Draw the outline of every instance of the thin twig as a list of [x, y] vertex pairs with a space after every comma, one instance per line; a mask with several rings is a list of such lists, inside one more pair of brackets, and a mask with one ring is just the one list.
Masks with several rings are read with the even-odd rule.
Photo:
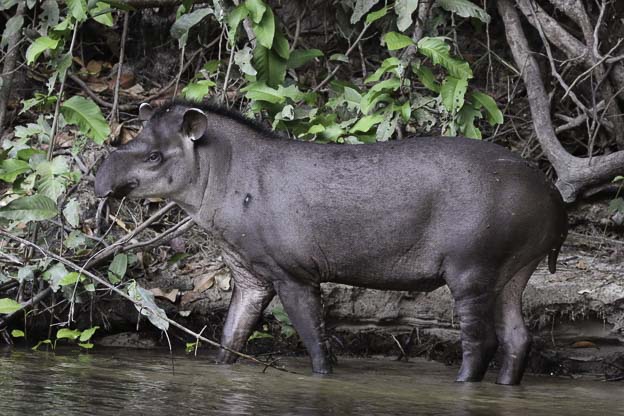
[[[62, 75], [60, 88], [58, 96], [56, 103], [52, 126], [50, 136], [50, 141], [48, 149], [47, 157], [48, 161], [52, 159], [54, 146], [55, 145], [57, 129], [58, 129], [58, 120], [60, 111], [60, 107], [63, 97], [63, 93], [65, 88], [67, 71], [71, 68], [67, 68]], [[78, 28], [79, 24], [75, 22], [72, 38], [68, 52], [71, 57], [72, 53], [74, 47]]]
[[127, 10], [124, 14], [124, 18], [122, 34], [119, 59], [118, 66], [117, 75], [114, 87], [114, 92], [112, 108], [111, 112], [111, 116], [112, 124], [117, 124], [119, 120], [118, 107], [119, 95], [119, 91], [122, 72], [124, 59], [125, 46], [127, 35], [129, 19], [129, 13]]

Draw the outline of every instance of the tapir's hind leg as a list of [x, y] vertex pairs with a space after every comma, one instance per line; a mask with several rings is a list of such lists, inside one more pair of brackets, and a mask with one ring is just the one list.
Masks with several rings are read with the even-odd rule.
[[325, 332], [320, 289], [320, 285], [299, 282], [292, 279], [283, 279], [275, 284], [275, 288], [287, 314], [309, 353], [312, 364], [313, 372], [321, 374], [327, 374], [332, 372], [328, 341]]
[[494, 310], [496, 294], [491, 280], [492, 272], [485, 272], [481, 270], [462, 270], [447, 283], [455, 300], [455, 305], [460, 324], [462, 351], [462, 363], [456, 382], [477, 382], [482, 380], [490, 362], [497, 348], [497, 340], [494, 325]]
[[518, 272], [514, 276], [506, 285], [498, 297], [496, 304], [496, 334], [503, 351], [502, 365], [497, 380], [498, 384], [512, 385], [520, 383], [526, 364], [531, 342], [531, 338], [523, 319], [522, 310], [522, 294], [529, 279], [539, 263], [541, 259], [526, 266]]

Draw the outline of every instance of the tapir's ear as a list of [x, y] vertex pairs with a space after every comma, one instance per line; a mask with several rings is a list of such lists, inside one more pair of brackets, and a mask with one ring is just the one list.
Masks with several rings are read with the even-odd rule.
[[149, 103], [142, 103], [139, 108], [139, 120], [142, 121], [148, 121], [154, 113], [154, 109], [152, 107]]
[[182, 133], [193, 141], [200, 139], [206, 131], [208, 122], [206, 115], [202, 110], [195, 108], [191, 108], [186, 110], [183, 116], [182, 129]]

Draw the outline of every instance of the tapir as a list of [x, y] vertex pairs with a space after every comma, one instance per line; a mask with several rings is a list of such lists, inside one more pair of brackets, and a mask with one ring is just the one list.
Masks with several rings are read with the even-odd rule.
[[[386, 290], [431, 291], [446, 284], [452, 294], [460, 326], [462, 361], [457, 382], [481, 381], [499, 344], [502, 349], [498, 384], [519, 384], [523, 375], [531, 339], [522, 316], [522, 294], [529, 278], [545, 257], [553, 274], [558, 254], [567, 233], [567, 214], [560, 194], [541, 171], [500, 145], [461, 137], [414, 137], [362, 145], [323, 144], [283, 138], [235, 112], [214, 106], [176, 100], [156, 109], [144, 103], [138, 112], [145, 125], [135, 139], [111, 152], [98, 169], [94, 190], [98, 197], [162, 197], [175, 201], [196, 223], [213, 235], [232, 274], [234, 288], [220, 343], [233, 351], [242, 349], [268, 303], [277, 294], [309, 354], [314, 373], [331, 373], [332, 365], [324, 323], [320, 285], [329, 282]], [[237, 357], [223, 348], [217, 357], [220, 363], [233, 363]]]

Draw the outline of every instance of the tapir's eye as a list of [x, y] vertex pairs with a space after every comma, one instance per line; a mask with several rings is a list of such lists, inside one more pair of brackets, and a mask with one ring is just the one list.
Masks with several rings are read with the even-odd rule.
[[156, 163], [161, 161], [162, 157], [161, 153], [159, 152], [152, 152], [148, 155], [147, 160], [149, 162]]

